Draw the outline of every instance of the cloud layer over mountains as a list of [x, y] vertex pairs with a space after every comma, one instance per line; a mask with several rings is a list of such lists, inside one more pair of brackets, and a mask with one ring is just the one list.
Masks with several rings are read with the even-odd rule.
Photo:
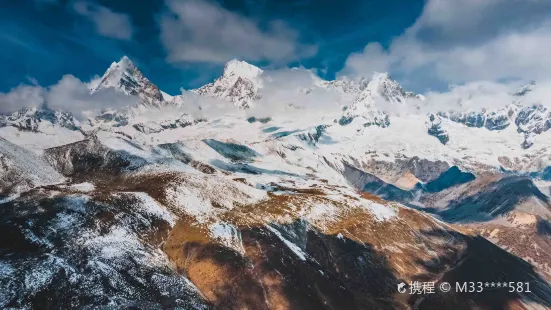
[[136, 104], [138, 100], [132, 96], [128, 96], [119, 92], [114, 89], [103, 89], [92, 94], [90, 92], [89, 84], [83, 82], [77, 78], [71, 75], [64, 75], [59, 82], [48, 87], [44, 87], [37, 85], [21, 85], [13, 89], [7, 93], [0, 93], [0, 113], [5, 114], [11, 113], [23, 108], [33, 107], [37, 107], [45, 103], [52, 109], [62, 111], [71, 112], [77, 117], [81, 118], [90, 116], [106, 108], [113, 108], [118, 109]]
[[551, 79], [551, 58], [547, 56], [551, 48], [551, 2], [539, 0], [471, 0], [463, 1], [441, 0], [431, 0], [426, 3], [422, 13], [415, 23], [400, 36], [394, 39], [387, 49], [377, 42], [368, 43], [362, 52], [354, 53], [349, 56], [342, 74], [363, 75], [370, 71], [388, 71], [406, 81], [413, 86], [427, 85], [429, 81], [437, 81], [454, 84], [481, 81], [500, 81], [514, 79], [543, 81]]
[[[263, 71], [260, 83], [259, 97], [252, 108], [245, 111], [236, 108], [232, 103], [197, 94], [187, 90], [182, 90], [182, 105], [166, 107], [161, 111], [149, 111], [148, 116], [187, 113], [199, 118], [213, 118], [230, 114], [246, 116], [267, 117], [287, 116], [291, 114], [300, 115], [301, 113], [318, 114], [320, 120], [332, 121], [333, 116], [340, 114], [342, 107], [351, 104], [355, 97], [342, 91], [331, 91], [318, 85], [326, 82], [315, 75], [312, 71], [300, 68]], [[0, 113], [5, 114], [27, 107], [35, 107], [45, 103], [54, 110], [71, 112], [78, 118], [82, 119], [93, 116], [107, 108], [119, 109], [132, 106], [140, 102], [137, 97], [127, 95], [113, 88], [103, 88], [91, 93], [90, 88], [96, 80], [86, 83], [71, 75], [66, 75], [57, 83], [47, 87], [36, 85], [21, 85], [6, 93], [0, 93]], [[439, 92], [432, 91], [425, 93], [426, 100], [422, 101], [406, 98], [405, 104], [392, 104], [382, 98], [375, 97], [374, 102], [377, 109], [393, 116], [412, 114], [423, 114], [440, 111], [464, 111], [497, 110], [519, 100], [514, 93], [523, 85], [518, 82], [504, 83], [482, 81], [449, 87], [449, 91]], [[537, 87], [523, 96], [522, 101], [526, 103], [548, 105], [551, 94], [549, 83], [538, 83]]]

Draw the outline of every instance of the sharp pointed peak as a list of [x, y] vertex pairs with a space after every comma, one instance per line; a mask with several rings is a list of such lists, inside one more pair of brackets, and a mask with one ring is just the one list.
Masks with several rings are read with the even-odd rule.
[[261, 74], [263, 70], [247, 62], [236, 59], [232, 59], [226, 63], [224, 67], [224, 71], [223, 75], [225, 76], [234, 75], [249, 78], [253, 78]]
[[132, 61], [131, 62], [130, 58], [125, 55], [121, 57], [121, 59], [117, 62], [113, 62], [110, 67], [111, 68], [120, 68], [125, 69], [130, 68], [134, 68], [136, 67]]
[[242, 65], [247, 66], [254, 66], [249, 63], [243, 60], [240, 60], [236, 58], [234, 58], [226, 62], [225, 67], [229, 67]]

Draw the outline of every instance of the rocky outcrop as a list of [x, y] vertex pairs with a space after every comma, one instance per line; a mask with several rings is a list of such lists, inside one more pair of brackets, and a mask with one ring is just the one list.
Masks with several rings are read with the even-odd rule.
[[502, 130], [506, 128], [511, 124], [511, 120], [509, 115], [511, 114], [509, 108], [504, 108], [497, 111], [486, 112], [485, 110], [476, 112], [477, 111], [457, 112], [439, 112], [437, 116], [448, 119], [454, 122], [463, 124], [468, 127], [480, 128], [484, 127], [489, 130]]
[[523, 148], [528, 148], [533, 145], [533, 141], [534, 136], [545, 132], [551, 128], [551, 112], [547, 108], [542, 105], [538, 104], [525, 107], [520, 109], [515, 120], [517, 127], [518, 132], [524, 133], [525, 137], [525, 141], [523, 143]]
[[447, 144], [449, 141], [449, 135], [447, 131], [443, 128], [442, 123], [440, 117], [434, 114], [430, 114], [429, 117], [427, 124], [428, 129], [427, 132], [430, 135], [435, 137], [443, 144]]
[[[107, 147], [96, 137], [93, 136], [82, 141], [58, 147], [51, 148], [44, 151], [45, 158], [55, 169], [64, 175], [76, 178], [89, 179], [104, 179], [108, 180], [111, 176], [115, 176], [128, 169], [132, 169], [145, 164], [145, 160], [124, 151], [116, 151]], [[120, 141], [123, 143], [130, 143], [125, 141]]]
[[327, 128], [331, 126], [328, 125], [319, 125], [309, 130], [305, 133], [302, 133], [298, 134], [299, 139], [300, 139], [306, 142], [311, 145], [316, 145]]
[[119, 62], [113, 62], [108, 69], [100, 79], [92, 82], [91, 93], [97, 92], [99, 90], [105, 88], [113, 88], [126, 94], [140, 98], [141, 104], [147, 107], [160, 107], [167, 104], [162, 93], [158, 87], [145, 77], [128, 57], [124, 56]]

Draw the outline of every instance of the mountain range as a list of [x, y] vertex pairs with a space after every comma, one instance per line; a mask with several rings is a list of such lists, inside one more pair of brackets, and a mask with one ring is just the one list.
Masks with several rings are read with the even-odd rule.
[[[261, 69], [242, 61], [232, 60], [225, 65], [223, 75], [213, 82], [196, 89], [186, 91], [181, 95], [172, 96], [162, 91], [144, 76], [128, 57], [124, 56], [119, 62], [114, 62], [101, 77], [89, 82], [91, 95], [101, 89], [111, 88], [139, 99], [138, 107], [119, 110], [104, 110], [93, 120], [86, 121], [93, 127], [101, 123], [113, 128], [128, 125], [133, 116], [141, 112], [135, 108], [147, 108], [180, 107], [184, 105], [188, 97], [193, 94], [229, 102], [241, 109], [251, 109], [261, 98], [267, 77]], [[343, 95], [338, 101], [343, 113], [337, 116], [337, 122], [342, 126], [346, 126], [356, 119], [366, 127], [373, 125], [381, 127], [388, 127], [391, 121], [386, 108], [380, 106], [387, 105], [391, 111], [393, 106], [406, 106], [410, 111], [421, 110], [426, 104], [426, 97], [405, 90], [386, 73], [376, 73], [370, 78], [354, 78], [342, 77], [332, 81], [324, 81], [312, 75], [310, 86], [306, 88], [289, 89], [288, 93], [299, 92], [308, 94], [314, 90]], [[537, 136], [551, 128], [551, 112], [541, 103], [522, 102], [522, 98], [537, 85], [534, 81], [518, 90], [514, 95], [521, 100], [503, 104], [503, 108], [495, 110], [458, 108], [463, 103], [458, 103], [458, 107], [448, 107], [448, 111], [427, 111], [426, 118], [427, 135], [438, 131], [449, 137], [447, 127], [454, 125], [449, 122], [461, 124], [468, 127], [483, 128], [492, 131], [501, 131], [512, 125], [524, 138], [520, 145], [525, 149], [532, 147]], [[80, 129], [80, 124], [72, 115], [63, 111], [52, 111], [46, 106], [20, 110], [12, 115], [0, 115], [0, 127], [11, 126], [26, 130], [37, 131], [42, 121], [58, 126], [74, 130]], [[439, 139], [442, 143], [447, 143], [449, 139]]]
[[[0, 117], [0, 235], [0, 298], [0, 308], [67, 309], [71, 308], [210, 309], [551, 309], [551, 132], [551, 113], [543, 104], [526, 99], [537, 86], [534, 82], [511, 94], [512, 102], [504, 102], [499, 109], [468, 109], [468, 97], [441, 111], [425, 96], [406, 91], [385, 72], [362, 78], [341, 77], [327, 82], [302, 69], [293, 69], [278, 76], [237, 59], [227, 63], [221, 77], [202, 87], [171, 96], [149, 81], [126, 56], [110, 66], [103, 76], [88, 83], [91, 96], [106, 88], [137, 98], [137, 105], [116, 109], [104, 109], [88, 119], [78, 119], [68, 112], [51, 110], [49, 102]], [[461, 282], [529, 283], [530, 291], [489, 288], [481, 292], [460, 293], [454, 283]], [[453, 284], [452, 291], [418, 295], [398, 292], [397, 285], [417, 281]], [[300, 81], [289, 78], [300, 73]]]

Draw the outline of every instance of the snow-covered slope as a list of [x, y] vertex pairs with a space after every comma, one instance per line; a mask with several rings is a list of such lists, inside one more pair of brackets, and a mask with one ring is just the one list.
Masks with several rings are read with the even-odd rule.
[[2, 197], [26, 191], [37, 186], [62, 182], [64, 178], [44, 160], [29, 151], [6, 140], [0, 137], [0, 197]]

